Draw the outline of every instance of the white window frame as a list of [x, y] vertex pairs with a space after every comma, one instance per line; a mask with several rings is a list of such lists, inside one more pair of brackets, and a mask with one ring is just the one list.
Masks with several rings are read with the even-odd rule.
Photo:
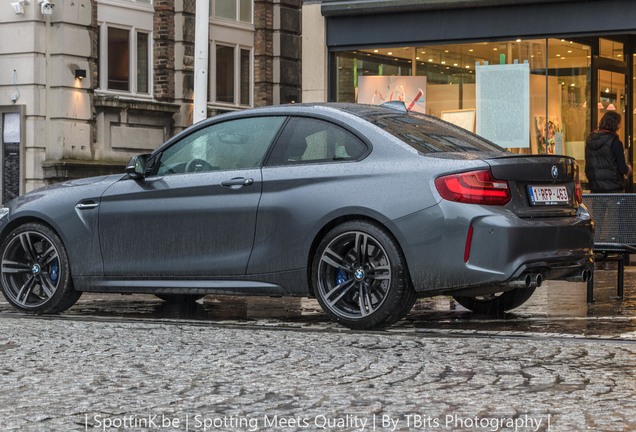
[[[237, 92], [236, 99], [238, 104], [242, 107], [253, 107], [254, 87], [254, 48], [247, 46], [239, 45], [236, 52], [237, 54]], [[240, 101], [241, 97], [240, 91], [241, 83], [241, 63], [240, 65], [241, 57], [241, 50], [245, 50], [249, 51], [249, 66], [248, 89], [248, 99], [249, 101], [247, 105], [243, 105]]]
[[[153, 25], [154, 9], [151, 3], [132, 0], [98, 0], [98, 24], [100, 33], [99, 86], [95, 93], [102, 94], [118, 95], [143, 99], [152, 99], [154, 87], [153, 54]], [[129, 91], [108, 89], [108, 28], [122, 29], [129, 31]], [[137, 45], [139, 33], [148, 34], [148, 56], [147, 60], [148, 72], [147, 82], [148, 88], [148, 93], [139, 93], [138, 88], [137, 60], [138, 56]]]
[[[211, 44], [211, 50], [210, 57], [211, 61], [210, 74], [210, 80], [209, 84], [210, 92], [211, 104], [220, 107], [245, 108], [253, 107], [254, 79], [254, 48], [249, 46], [218, 41]], [[217, 101], [217, 67], [216, 51], [218, 46], [229, 47], [233, 48], [234, 52], [234, 103], [223, 102]], [[249, 104], [245, 105], [240, 103], [241, 72], [241, 50], [246, 50], [250, 52], [249, 59], [250, 64], [249, 79]]]
[[251, 2], [251, 12], [250, 21], [240, 21], [240, 0], [234, 0], [236, 8], [236, 19], [234, 20], [229, 18], [221, 17], [217, 17], [216, 12], [216, 0], [210, 0], [210, 8], [211, 16], [214, 20], [218, 20], [227, 23], [233, 23], [239, 26], [253, 26], [254, 20], [254, 0], [250, 0]]
[[116, 7], [121, 7], [129, 9], [136, 9], [144, 11], [151, 10], [155, 11], [153, 8], [154, 0], [145, 1], [139, 0], [97, 0], [97, 3], [103, 5], [108, 5]]

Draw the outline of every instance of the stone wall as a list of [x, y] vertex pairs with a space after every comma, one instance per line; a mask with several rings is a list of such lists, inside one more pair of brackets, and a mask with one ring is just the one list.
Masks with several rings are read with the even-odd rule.
[[274, 82], [273, 65], [274, 61], [273, 56], [274, 51], [273, 44], [273, 32], [274, 4], [272, 0], [254, 0], [254, 24], [255, 28], [254, 51], [254, 106], [260, 106], [271, 105], [273, 102], [273, 86]]
[[[43, 17], [35, 0], [25, 7], [25, 15], [15, 14], [9, 6], [0, 11], [0, 33], [5, 41], [15, 41], [0, 49], [0, 58], [8, 67], [0, 71], [0, 95], [6, 98], [5, 106], [12, 107], [11, 97], [15, 94], [13, 68], [21, 96], [14, 104], [24, 112], [25, 131], [22, 146], [21, 194], [51, 182], [111, 172], [121, 172], [130, 156], [149, 151], [192, 123], [195, 18], [196, 0], [153, 0], [153, 98], [149, 100], [100, 90], [100, 31], [98, 16], [100, 3], [96, 0], [58, 1], [52, 16]], [[301, 101], [301, 0], [254, 0], [254, 70], [253, 106], [260, 106]], [[87, 69], [87, 76], [82, 82], [74, 78], [74, 69]], [[215, 115], [226, 108], [209, 109], [209, 115]]]
[[154, 96], [156, 100], [173, 102], [175, 95], [175, 11], [174, 0], [154, 0], [154, 30], [153, 34], [154, 52], [154, 63], [153, 67], [154, 73]]
[[254, 0], [255, 48], [255, 78], [254, 105], [259, 106], [297, 102], [301, 102], [301, 19], [300, 0]]
[[274, 84], [274, 93], [273, 104], [279, 104], [301, 102], [301, 8], [301, 0], [275, 0], [273, 31], [274, 50], [273, 54]]

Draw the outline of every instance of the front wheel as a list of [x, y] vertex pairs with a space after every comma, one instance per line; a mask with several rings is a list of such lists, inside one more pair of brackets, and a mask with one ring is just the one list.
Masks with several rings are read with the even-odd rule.
[[335, 227], [323, 238], [318, 247], [312, 263], [312, 282], [316, 296], [323, 310], [334, 320], [352, 329], [367, 329], [387, 326], [398, 321], [408, 313], [416, 300], [416, 295], [409, 278], [405, 260], [397, 243], [383, 228], [365, 221], [350, 221]]
[[63, 243], [59, 237], [52, 229], [45, 225], [37, 223], [28, 223], [14, 229], [3, 241], [0, 247], [1, 264], [0, 277], [3, 293], [8, 302], [20, 311], [30, 313], [57, 313], [69, 308], [79, 299], [81, 293], [74, 290], [71, 277], [69, 261]]
[[462, 296], [454, 296], [454, 299], [462, 306], [476, 313], [491, 315], [498, 315], [522, 305], [533, 295], [535, 288], [516, 288], [509, 291], [504, 292], [472, 297]]

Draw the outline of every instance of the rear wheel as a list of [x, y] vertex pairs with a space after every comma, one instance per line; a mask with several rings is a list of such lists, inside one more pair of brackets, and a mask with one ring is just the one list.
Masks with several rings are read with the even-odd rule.
[[155, 294], [155, 296], [164, 301], [171, 304], [193, 304], [198, 300], [204, 297], [204, 295], [192, 294]]
[[381, 327], [395, 323], [409, 312], [417, 298], [409, 278], [405, 261], [397, 243], [385, 230], [374, 224], [363, 221], [351, 221], [342, 224], [331, 230], [319, 244], [312, 265], [312, 282], [316, 296], [322, 308], [331, 318], [352, 329], [367, 329]]
[[67, 254], [60, 238], [52, 229], [45, 225], [37, 223], [28, 223], [12, 230], [0, 245], [1, 267], [1, 281], [3, 293], [8, 302], [21, 311], [29, 313], [57, 313], [69, 308], [79, 299], [81, 292], [75, 291], [72, 282]]
[[494, 315], [498, 315], [522, 305], [533, 295], [535, 288], [517, 288], [509, 291], [473, 297], [461, 296], [454, 296], [454, 299], [462, 306], [474, 312], [483, 314]]

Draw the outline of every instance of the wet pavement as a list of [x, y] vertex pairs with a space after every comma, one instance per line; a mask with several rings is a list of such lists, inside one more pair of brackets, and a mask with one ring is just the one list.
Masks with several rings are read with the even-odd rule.
[[[494, 317], [475, 314], [463, 308], [450, 297], [420, 298], [407, 318], [392, 327], [388, 331], [489, 334], [498, 333], [530, 335], [565, 335], [571, 337], [587, 337], [636, 339], [636, 265], [625, 269], [625, 294], [622, 300], [616, 298], [616, 271], [611, 269], [595, 272], [594, 304], [586, 304], [586, 284], [555, 281], [546, 281], [523, 306], [501, 316]], [[192, 305], [180, 305], [168, 304], [151, 295], [130, 295], [85, 293], [74, 307], [61, 316], [71, 319], [162, 320], [196, 321], [232, 325], [258, 325], [296, 328], [345, 330], [341, 326], [331, 321], [322, 311], [315, 299], [297, 298], [215, 296], [210, 295]], [[0, 301], [0, 316], [18, 315], [5, 301]]]
[[596, 272], [595, 304], [587, 305], [585, 283], [546, 282], [524, 306], [500, 317], [479, 316], [464, 309], [447, 296], [420, 300], [405, 320], [384, 331], [353, 332], [330, 321], [312, 299], [208, 296], [190, 307], [169, 305], [149, 295], [84, 295], [72, 310], [57, 316], [27, 316], [16, 313], [4, 302], [0, 303], [0, 430], [36, 432], [113, 431], [368, 431], [636, 431], [636, 267], [628, 267], [625, 276], [625, 299], [616, 300], [615, 271]]

